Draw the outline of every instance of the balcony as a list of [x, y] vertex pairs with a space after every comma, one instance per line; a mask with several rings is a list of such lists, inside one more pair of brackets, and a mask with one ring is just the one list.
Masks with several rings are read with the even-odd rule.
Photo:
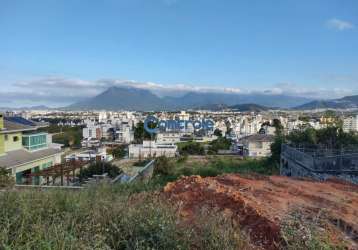
[[40, 150], [41, 149], [46, 148], [48, 147], [47, 138], [47, 133], [37, 133], [33, 134], [23, 134], [22, 139], [22, 144], [24, 148], [30, 151]]

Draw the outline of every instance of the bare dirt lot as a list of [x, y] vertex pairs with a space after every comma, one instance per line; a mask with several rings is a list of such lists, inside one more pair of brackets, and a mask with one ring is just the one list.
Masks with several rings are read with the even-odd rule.
[[203, 178], [196, 176], [184, 177], [176, 182], [170, 183], [165, 187], [164, 192], [171, 201], [180, 205], [180, 215], [190, 220], [194, 219], [199, 210], [206, 206], [234, 219], [247, 234], [254, 245], [268, 249], [278, 249], [278, 243], [283, 241], [281, 233], [282, 223], [289, 214], [298, 211], [308, 218], [313, 218], [319, 215], [325, 222], [321, 229], [326, 232], [333, 241], [341, 242], [345, 241], [350, 249], [358, 249], [358, 186], [338, 181], [317, 182], [308, 180], [301, 180], [278, 176], [265, 177], [259, 176], [249, 176], [243, 177], [236, 174], [229, 174], [224, 176]]

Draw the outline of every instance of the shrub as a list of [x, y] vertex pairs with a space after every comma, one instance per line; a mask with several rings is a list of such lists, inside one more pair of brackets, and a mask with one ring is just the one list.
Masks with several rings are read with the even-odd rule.
[[122, 158], [127, 155], [126, 147], [125, 145], [121, 145], [117, 147], [112, 149], [108, 149], [107, 152], [108, 154], [112, 154], [114, 158]]
[[230, 140], [224, 137], [219, 137], [219, 138], [211, 142], [210, 141], [210, 146], [209, 151], [212, 153], [210, 154], [215, 154], [219, 151], [217, 150], [229, 150], [232, 144]]
[[122, 171], [121, 169], [120, 169], [116, 166], [110, 163], [104, 162], [94, 162], [96, 163], [91, 163], [87, 168], [83, 169], [82, 170], [79, 175], [82, 178], [89, 178], [93, 176], [94, 175], [100, 175], [106, 173], [108, 173], [108, 176], [112, 178], [113, 178], [119, 175]]
[[14, 185], [14, 179], [11, 175], [5, 168], [0, 166], [0, 188], [6, 188], [10, 187]]
[[156, 175], [162, 175], [167, 176], [172, 174], [175, 166], [174, 167], [174, 162], [172, 161], [168, 158], [164, 156], [159, 156], [161, 157], [156, 158], [154, 171], [153, 174]]
[[204, 155], [205, 153], [205, 152], [204, 148], [202, 144], [197, 142], [194, 142], [190, 141], [192, 142], [179, 143], [178, 146], [179, 153], [182, 155]]

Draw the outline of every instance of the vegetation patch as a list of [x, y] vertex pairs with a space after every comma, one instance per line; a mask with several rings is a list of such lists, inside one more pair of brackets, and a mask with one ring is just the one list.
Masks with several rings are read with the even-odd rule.
[[153, 181], [165, 184], [169, 181], [173, 181], [182, 176], [200, 175], [202, 177], [213, 177], [224, 174], [229, 173], [252, 174], [252, 173], [264, 175], [270, 175], [279, 174], [279, 170], [276, 164], [272, 163], [270, 160], [265, 158], [261, 159], [242, 159], [239, 157], [215, 156], [205, 156], [199, 157], [189, 156], [185, 156], [178, 159], [163, 157], [158, 157], [155, 164], [154, 175]]
[[79, 174], [79, 177], [82, 179], [90, 178], [94, 175], [101, 175], [105, 173], [108, 173], [108, 176], [112, 178], [114, 178], [123, 172], [122, 171], [122, 170], [116, 166], [110, 163], [104, 162], [94, 162], [96, 163], [91, 163], [88, 167], [81, 170]]
[[0, 194], [0, 249], [7, 249], [194, 249], [222, 249], [222, 245], [227, 249], [238, 249], [241, 243], [236, 231], [227, 223], [220, 219], [208, 217], [199, 224], [195, 225], [183, 223], [174, 210], [156, 194], [150, 193], [133, 194], [132, 189], [127, 186], [101, 186], [80, 191], [61, 191], [57, 190], [39, 191], [13, 191]]

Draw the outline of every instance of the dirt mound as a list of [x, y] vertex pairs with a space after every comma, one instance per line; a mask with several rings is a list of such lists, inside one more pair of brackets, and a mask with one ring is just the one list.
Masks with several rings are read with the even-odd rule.
[[250, 237], [251, 243], [266, 249], [276, 249], [281, 241], [280, 226], [282, 221], [292, 212], [298, 210], [312, 217], [322, 212], [331, 226], [329, 230], [335, 239], [339, 234], [352, 245], [352, 249], [358, 249], [358, 186], [336, 181], [320, 182], [305, 180], [298, 180], [280, 176], [264, 177], [243, 177], [233, 174], [218, 177], [204, 178], [197, 176], [184, 177], [176, 182], [168, 184], [163, 191], [169, 199], [181, 205], [181, 215], [189, 219], [195, 219], [195, 215], [204, 207], [212, 208], [232, 217]]

